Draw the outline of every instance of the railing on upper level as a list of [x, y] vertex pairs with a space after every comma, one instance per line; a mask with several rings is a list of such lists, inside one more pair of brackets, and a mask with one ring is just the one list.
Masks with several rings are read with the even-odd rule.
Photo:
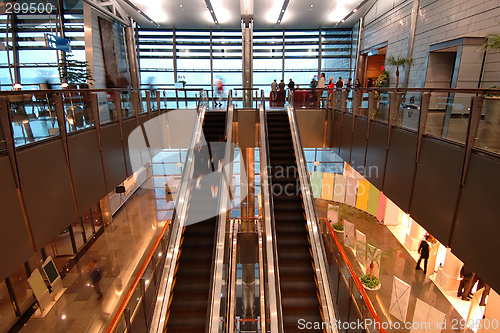
[[[498, 155], [500, 154], [500, 102], [500, 89], [457, 89], [435, 88], [369, 88], [327, 89], [306, 89], [296, 90], [288, 93], [287, 102], [297, 110], [308, 109], [331, 109], [376, 121], [388, 124], [392, 127], [399, 127], [410, 131], [460, 145], [465, 145]], [[268, 105], [277, 107], [285, 105], [283, 100], [273, 101], [272, 96], [269, 96]]]
[[[1, 111], [7, 115], [12, 128], [14, 144], [18, 147], [51, 138], [60, 135], [60, 125], [66, 126], [66, 133], [81, 131], [90, 128], [95, 128], [96, 124], [103, 125], [119, 122], [145, 114], [152, 114], [180, 108], [197, 108], [202, 90], [196, 89], [160, 89], [156, 90], [136, 89], [68, 89], [62, 90], [2, 91], [0, 95], [6, 102], [0, 103]], [[0, 149], [5, 148], [3, 141], [0, 145]], [[205, 93], [205, 102], [208, 103], [208, 98]]]

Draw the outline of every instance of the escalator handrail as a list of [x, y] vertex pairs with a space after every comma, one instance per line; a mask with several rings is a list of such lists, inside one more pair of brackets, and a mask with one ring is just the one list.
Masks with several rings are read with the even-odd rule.
[[269, 299], [268, 303], [270, 308], [270, 316], [269, 320], [270, 324], [271, 332], [283, 333], [283, 320], [281, 298], [281, 289], [279, 276], [278, 255], [277, 250], [275, 225], [274, 216], [274, 210], [269, 171], [270, 166], [269, 145], [269, 141], [267, 137], [267, 120], [266, 116], [265, 103], [262, 101], [259, 109], [260, 131], [260, 142], [261, 164], [262, 173], [261, 178], [263, 194], [263, 203], [265, 215], [264, 221], [266, 230], [266, 239], [265, 243], [266, 251], [266, 260], [268, 268], [267, 273], [267, 281], [269, 288]]
[[[320, 227], [315, 208], [311, 185], [307, 170], [307, 165], [303, 151], [303, 147], [298, 128], [296, 111], [293, 106], [289, 104], [287, 108], [288, 115], [294, 148], [296, 156], [296, 160], [306, 216], [311, 245], [311, 248], [315, 265], [315, 272], [317, 279], [317, 284], [323, 310], [324, 322], [330, 322], [335, 321], [338, 316], [338, 311], [333, 300], [333, 290], [331, 289], [329, 281], [331, 281], [327, 263], [326, 254], [320, 231]], [[326, 332], [338, 332], [337, 328], [333, 328], [329, 324]]]
[[[219, 185], [220, 199], [218, 203], [217, 234], [213, 259], [214, 265], [212, 266], [211, 283], [212, 287], [209, 294], [209, 300], [211, 300], [211, 305], [208, 312], [208, 328], [207, 332], [211, 333], [215, 333], [219, 332], [219, 324], [221, 313], [221, 294], [223, 278], [224, 264], [223, 260], [224, 258], [227, 211], [228, 204], [230, 204], [229, 189], [228, 190], [229, 182], [232, 178], [232, 170], [233, 152], [232, 141], [233, 105], [228, 105], [226, 118], [225, 133], [226, 141], [224, 157], [224, 165], [222, 170], [223, 176]], [[228, 299], [226, 295], [226, 300]], [[228, 100], [229, 103], [229, 95]]]
[[196, 143], [201, 139], [203, 122], [208, 104], [204, 101], [204, 97], [200, 95], [200, 102], [198, 106], [198, 116], [188, 150], [182, 174], [181, 183], [175, 209], [176, 214], [172, 224], [171, 235], [167, 249], [167, 257], [162, 276], [164, 277], [160, 284], [158, 291], [158, 296], [155, 305], [149, 332], [151, 333], [158, 332], [162, 332], [168, 308], [170, 296], [172, 292], [174, 276], [178, 258], [179, 247], [183, 229], [190, 191], [189, 185], [193, 175], [194, 169], [194, 148]]

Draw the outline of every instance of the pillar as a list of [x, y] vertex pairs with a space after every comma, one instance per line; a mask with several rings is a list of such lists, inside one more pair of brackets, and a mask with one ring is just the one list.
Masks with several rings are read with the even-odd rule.
[[125, 34], [127, 49], [126, 51], [128, 56], [130, 73], [131, 84], [131, 88], [136, 89], [140, 87], [139, 74], [137, 56], [135, 37], [134, 31], [133, 24], [132, 20], [130, 20], [130, 25], [125, 28]]
[[460, 282], [460, 271], [462, 267], [462, 262], [452, 253], [450, 248], [448, 248], [443, 266], [437, 271], [436, 279], [436, 283], [443, 289], [449, 291], [457, 290]]
[[252, 102], [252, 90], [250, 90], [253, 86], [253, 20], [252, 16], [248, 16], [246, 17], [242, 17], [242, 69], [242, 76], [243, 88], [248, 89], [243, 91], [243, 108], [251, 108], [253, 103]]
[[417, 251], [421, 240], [422, 240], [425, 233], [425, 230], [413, 220], [412, 221], [410, 229], [410, 233], [406, 235], [405, 244], [406, 247], [411, 251]]

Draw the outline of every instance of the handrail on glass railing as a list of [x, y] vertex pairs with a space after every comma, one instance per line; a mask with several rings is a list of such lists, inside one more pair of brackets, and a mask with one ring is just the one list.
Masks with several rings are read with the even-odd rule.
[[[131, 299], [146, 271], [155, 256], [156, 251], [162, 240], [164, 236], [167, 229], [168, 229], [172, 220], [168, 219], [162, 229], [160, 233], [152, 247], [139, 271], [136, 276], [123, 300], [120, 305], [111, 323], [106, 332], [109, 333], [114, 332], [117, 327], [119, 322], [125, 311]], [[130, 311], [134, 314], [139, 305], [143, 300], [141, 295], [141, 299], [137, 303], [134, 311]], [[132, 316], [125, 320], [133, 320], [134, 316]], [[131, 323], [129, 322], [125, 324], [128, 327]], [[163, 256], [163, 252], [158, 255]], [[155, 266], [153, 272], [156, 268]]]
[[376, 323], [375, 325], [380, 333], [386, 333], [385, 329], [383, 328], [383, 324], [368, 296], [361, 282], [342, 245], [338, 239], [336, 234], [333, 228], [330, 223], [323, 218], [322, 220], [326, 225], [343, 260], [348, 269], [361, 296], [361, 298], [365, 304], [370, 314]]

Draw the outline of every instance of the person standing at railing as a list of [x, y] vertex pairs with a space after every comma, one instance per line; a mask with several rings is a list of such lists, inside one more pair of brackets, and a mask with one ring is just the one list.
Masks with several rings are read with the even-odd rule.
[[280, 103], [284, 103], [286, 95], [285, 84], [283, 79], [282, 79], [279, 84], [278, 87], [279, 87]]
[[317, 86], [318, 94], [318, 106], [324, 106], [323, 95], [326, 85], [326, 80], [325, 73], [321, 73], [321, 74], [319, 78]]
[[277, 100], [278, 86], [276, 78], [271, 84], [271, 100], [273, 104], [276, 103]]
[[315, 100], [317, 99], [316, 95], [317, 85], [316, 76], [314, 76], [310, 83], [311, 93], [309, 101], [309, 104], [313, 105]]
[[295, 89], [295, 84], [291, 77], [289, 80], [288, 86], [289, 94], [288, 92], [289, 103], [293, 103], [293, 101], [291, 99], [293, 95], [293, 93], [292, 93]]
[[333, 93], [335, 86], [335, 84], [332, 77], [329, 78], [328, 87], [329, 91], [328, 92], [328, 106], [331, 107], [332, 107], [333, 99]]
[[219, 78], [216, 83], [217, 94], [218, 98], [218, 102], [219, 103], [214, 104], [217, 106], [217, 104], [219, 105], [218, 106], [222, 107], [222, 100], [224, 92], [224, 84], [222, 79], [220, 78]]
[[361, 88], [361, 84], [359, 79], [356, 79], [354, 86], [357, 90], [358, 89]]
[[335, 85], [337, 91], [336, 92], [336, 103], [339, 109], [340, 109], [340, 105], [342, 90], [344, 86], [344, 81], [343, 83], [342, 77], [339, 77]]

